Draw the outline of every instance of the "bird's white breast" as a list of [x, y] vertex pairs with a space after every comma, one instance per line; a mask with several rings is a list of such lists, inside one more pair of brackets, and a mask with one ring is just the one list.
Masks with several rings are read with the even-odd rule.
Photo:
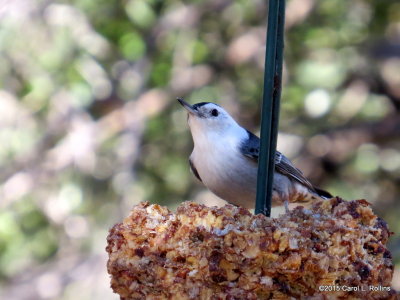
[[243, 129], [239, 127], [225, 133], [226, 134], [211, 133], [201, 136], [194, 140], [195, 146], [191, 156], [191, 159], [195, 166], [204, 184], [215, 194], [228, 202], [250, 208], [254, 206], [256, 191], [257, 164], [240, 152], [240, 146], [241, 142], [247, 139], [247, 132]]

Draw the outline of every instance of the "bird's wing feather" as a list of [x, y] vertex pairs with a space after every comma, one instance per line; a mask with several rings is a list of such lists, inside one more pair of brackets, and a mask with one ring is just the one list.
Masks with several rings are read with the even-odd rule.
[[[304, 176], [301, 171], [294, 166], [293, 165], [288, 158], [278, 151], [276, 151], [275, 156], [275, 170], [280, 173], [283, 174], [307, 187], [314, 192], [314, 187]], [[251, 132], [247, 131], [248, 135], [248, 140], [244, 141], [240, 148], [241, 153], [246, 156], [253, 160], [254, 162], [258, 163], [260, 143], [260, 139]]]
[[201, 183], [202, 181], [197, 170], [194, 165], [191, 159], [189, 157], [189, 162], [190, 168], [192, 172]]
[[250, 158], [257, 163], [258, 163], [259, 152], [260, 144], [260, 139], [252, 133], [249, 131], [247, 131], [248, 135], [248, 139], [242, 142], [241, 147], [240, 145], [240, 150], [242, 154]]
[[304, 176], [302, 172], [292, 164], [288, 158], [278, 151], [276, 151], [275, 158], [275, 167], [276, 171], [293, 179], [297, 181], [308, 188], [312, 191], [314, 191], [314, 187], [313, 186]]

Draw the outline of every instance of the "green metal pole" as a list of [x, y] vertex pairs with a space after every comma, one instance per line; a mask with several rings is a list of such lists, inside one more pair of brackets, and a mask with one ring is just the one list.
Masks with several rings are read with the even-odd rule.
[[268, 22], [266, 51], [263, 100], [261, 124], [260, 153], [258, 168], [257, 193], [255, 210], [255, 214], [262, 213], [270, 217], [274, 169], [275, 169], [274, 162], [277, 140], [277, 136], [279, 119], [279, 107], [281, 91], [282, 64], [283, 58], [284, 28], [285, 4], [285, 0], [269, 0]]

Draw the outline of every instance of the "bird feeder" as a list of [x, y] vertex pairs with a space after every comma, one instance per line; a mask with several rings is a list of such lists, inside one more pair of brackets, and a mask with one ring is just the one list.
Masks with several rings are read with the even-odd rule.
[[111, 288], [123, 299], [300, 299], [308, 297], [315, 299], [396, 299], [395, 291], [390, 287], [393, 274], [393, 262], [386, 244], [391, 233], [384, 221], [375, 215], [367, 200], [345, 201], [337, 197], [326, 200], [317, 200], [309, 210], [300, 206], [277, 218], [270, 218], [275, 152], [276, 148], [281, 88], [285, 0], [270, 0], [269, 5], [260, 148], [255, 215], [243, 208], [227, 205], [221, 208], [209, 207], [191, 202], [182, 203], [175, 213], [157, 204], [142, 203], [134, 207], [129, 216], [111, 229], [107, 239], [108, 271], [111, 276]]

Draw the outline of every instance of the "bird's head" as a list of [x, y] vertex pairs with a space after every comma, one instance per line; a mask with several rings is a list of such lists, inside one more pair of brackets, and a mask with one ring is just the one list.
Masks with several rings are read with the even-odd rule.
[[218, 134], [218, 133], [225, 134], [228, 130], [236, 128], [239, 126], [233, 118], [220, 106], [214, 103], [208, 102], [203, 102], [191, 105], [185, 101], [181, 98], [178, 98], [179, 103], [188, 111], [188, 123], [193, 135], [197, 134], [202, 135], [209, 133]]

